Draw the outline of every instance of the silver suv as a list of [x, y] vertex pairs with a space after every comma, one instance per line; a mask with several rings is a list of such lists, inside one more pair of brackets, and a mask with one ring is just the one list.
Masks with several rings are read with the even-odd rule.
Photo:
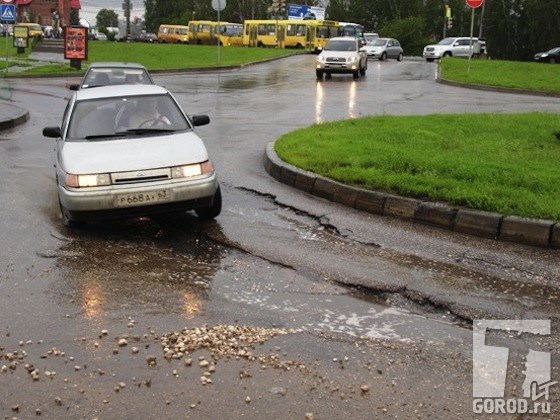
[[336, 37], [330, 39], [321, 53], [317, 56], [316, 63], [316, 75], [318, 79], [322, 79], [324, 74], [328, 77], [335, 73], [348, 73], [353, 74], [354, 78], [358, 78], [366, 74], [367, 66], [367, 55], [364, 47], [361, 46], [360, 39], [353, 37]]
[[481, 53], [481, 46], [477, 38], [472, 37], [472, 50], [471, 47], [471, 37], [448, 37], [441, 40], [438, 44], [428, 45], [424, 47], [423, 56], [427, 61], [431, 62], [444, 57], [459, 56], [468, 57], [470, 53], [473, 57]]

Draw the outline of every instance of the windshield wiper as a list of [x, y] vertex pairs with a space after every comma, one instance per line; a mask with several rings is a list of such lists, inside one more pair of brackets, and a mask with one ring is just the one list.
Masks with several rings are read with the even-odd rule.
[[108, 138], [121, 137], [124, 135], [126, 135], [126, 132], [121, 132], [117, 133], [103, 134], [91, 135], [85, 136], [86, 141], [87, 140], [104, 138]]
[[152, 127], [148, 128], [133, 128], [127, 129], [124, 131], [120, 131], [116, 133], [121, 135], [129, 133], [139, 134], [150, 133], [172, 132], [173, 132], [177, 131], [175, 129], [163, 128]]

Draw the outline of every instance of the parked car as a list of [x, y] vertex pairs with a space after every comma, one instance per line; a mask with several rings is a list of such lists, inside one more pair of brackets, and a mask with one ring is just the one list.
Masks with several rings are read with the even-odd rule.
[[379, 38], [379, 34], [374, 32], [367, 32], [363, 34], [366, 41], [367, 42], [369, 42], [377, 38]]
[[82, 222], [194, 210], [200, 219], [213, 219], [221, 213], [222, 199], [218, 178], [202, 139], [195, 132], [193, 127], [209, 124], [208, 115], [187, 116], [171, 93], [163, 87], [152, 85], [121, 85], [79, 90], [73, 93], [64, 112], [62, 126], [44, 127], [43, 136], [56, 138], [55, 157], [57, 189], [63, 223], [70, 228]]
[[436, 44], [425, 46], [423, 50], [423, 57], [429, 62], [445, 57], [457, 56], [462, 57], [476, 56], [481, 54], [481, 43], [478, 42], [478, 38], [464, 37], [446, 37]]
[[556, 63], [560, 63], [560, 47], [555, 47], [545, 52], [541, 52], [534, 55], [534, 60], [540, 62], [544, 62], [553, 64]]
[[324, 74], [328, 77], [336, 73], [351, 73], [355, 79], [366, 74], [367, 66], [367, 56], [364, 47], [361, 47], [361, 39], [354, 37], [335, 37], [330, 39], [316, 59], [316, 75], [318, 79], [322, 79]]
[[147, 32], [143, 32], [141, 33], [136, 35], [132, 37], [132, 40], [136, 42], [140, 42], [157, 43], [158, 41], [157, 35], [155, 33]]
[[368, 42], [368, 44], [364, 47], [368, 58], [379, 59], [380, 61], [384, 61], [390, 58], [396, 59], [401, 62], [403, 58], [403, 50], [400, 44], [396, 39], [390, 38], [378, 38]]
[[138, 63], [118, 62], [94, 62], [89, 66], [80, 83], [70, 85], [70, 90], [76, 90], [102, 86], [108, 85], [129, 84], [154, 84], [152, 77], [144, 66]]

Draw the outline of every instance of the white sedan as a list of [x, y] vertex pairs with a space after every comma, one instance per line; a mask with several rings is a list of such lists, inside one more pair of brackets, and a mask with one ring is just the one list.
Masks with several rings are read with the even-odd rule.
[[62, 126], [43, 128], [43, 136], [57, 138], [55, 164], [59, 203], [63, 222], [68, 227], [87, 221], [194, 210], [201, 219], [212, 219], [221, 213], [222, 200], [218, 179], [204, 143], [194, 131], [194, 127], [210, 123], [206, 115], [187, 116], [170, 92], [162, 87], [154, 85], [124, 85], [100, 87], [75, 91], [68, 103], [62, 121]]

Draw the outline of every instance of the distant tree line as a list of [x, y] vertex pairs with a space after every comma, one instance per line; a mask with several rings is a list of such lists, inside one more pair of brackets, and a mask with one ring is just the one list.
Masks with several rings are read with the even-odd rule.
[[[408, 54], [420, 55], [424, 45], [440, 40], [444, 36], [470, 36], [472, 10], [463, 0], [330, 0], [326, 13], [326, 19], [362, 23], [368, 31], [377, 32], [382, 36], [393, 37], [399, 40]], [[560, 8], [558, 0], [485, 0], [483, 6], [474, 10], [473, 35], [485, 38], [489, 55], [495, 59], [530, 60], [535, 52], [547, 50], [560, 44]], [[217, 20], [217, 12], [213, 9], [209, 0], [144, 0], [146, 29], [155, 33], [161, 23], [184, 24], [191, 20]], [[273, 0], [224, 0], [227, 6], [220, 13], [220, 20], [242, 23], [246, 19], [270, 19], [269, 10]], [[445, 20], [445, 5], [451, 7], [452, 25], [448, 27]], [[294, 0], [286, 3], [317, 5], [317, 0], [298, 2]]]

